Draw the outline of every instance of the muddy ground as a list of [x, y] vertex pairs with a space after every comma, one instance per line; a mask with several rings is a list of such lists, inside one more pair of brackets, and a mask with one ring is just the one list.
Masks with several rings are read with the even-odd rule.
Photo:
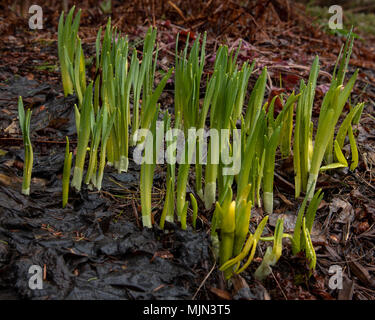
[[[72, 152], [76, 145], [74, 110], [75, 97], [64, 98], [59, 71], [57, 53], [57, 24], [62, 7], [58, 1], [33, 1], [42, 5], [44, 17], [43, 30], [29, 30], [27, 2], [1, 1], [0, 11], [0, 299], [358, 299], [375, 299], [375, 227], [375, 111], [375, 48], [373, 36], [361, 33], [355, 43], [349, 74], [359, 67], [360, 71], [352, 102], [365, 101], [366, 107], [356, 131], [360, 157], [359, 167], [353, 172], [342, 170], [320, 176], [318, 184], [325, 192], [324, 200], [319, 208], [312, 237], [318, 258], [316, 272], [309, 278], [304, 256], [293, 257], [289, 245], [285, 244], [282, 257], [264, 284], [254, 280], [253, 273], [261, 260], [256, 260], [247, 271], [227, 286], [217, 268], [209, 239], [209, 223], [212, 212], [206, 212], [200, 202], [197, 231], [183, 231], [176, 225], [167, 225], [168, 232], [163, 232], [156, 227], [152, 230], [142, 230], [140, 221], [139, 168], [131, 161], [128, 173], [119, 174], [107, 167], [101, 193], [84, 189], [79, 195], [71, 191], [68, 208], [61, 209], [61, 183], [66, 135], [70, 139]], [[174, 64], [175, 39], [177, 34], [208, 32], [206, 72], [210, 72], [216, 49], [221, 42], [235, 48], [240, 38], [244, 40], [239, 57], [241, 61], [257, 59], [256, 68], [250, 79], [250, 90], [263, 67], [267, 66], [270, 74], [266, 99], [280, 92], [290, 93], [297, 89], [301, 78], [307, 78], [310, 66], [316, 53], [320, 56], [321, 71], [313, 116], [317, 118], [321, 99], [330, 80], [329, 76], [345, 37], [328, 34], [306, 14], [304, 6], [287, 0], [245, 1], [112, 1], [112, 13], [103, 13], [96, 0], [75, 2], [82, 10], [80, 33], [86, 58], [93, 57], [95, 37], [99, 26], [104, 26], [110, 14], [114, 24], [127, 33], [132, 44], [141, 48], [140, 39], [151, 24], [157, 26], [160, 48], [158, 68], [165, 70]], [[294, 199], [293, 160], [277, 158], [275, 181], [275, 212], [271, 217], [268, 232], [272, 232], [278, 215], [285, 214], [286, 228], [291, 230], [301, 201]], [[34, 151], [34, 162], [31, 196], [21, 195], [23, 160], [23, 145], [17, 118], [17, 98], [21, 95], [26, 106], [32, 108], [31, 134]], [[153, 209], [155, 221], [159, 221], [165, 194], [165, 168], [157, 167], [154, 178]], [[44, 266], [44, 290], [30, 290], [28, 268], [34, 264]], [[341, 266], [344, 274], [344, 286], [342, 290], [329, 289], [329, 268], [333, 265]], [[169, 82], [162, 96], [162, 108], [173, 108], [173, 83]], [[262, 209], [253, 208], [251, 229], [253, 229], [264, 215]], [[260, 246], [257, 256], [262, 257], [266, 246]], [[88, 67], [88, 76], [92, 76], [93, 68]], [[66, 1], [69, 8], [74, 1]]]

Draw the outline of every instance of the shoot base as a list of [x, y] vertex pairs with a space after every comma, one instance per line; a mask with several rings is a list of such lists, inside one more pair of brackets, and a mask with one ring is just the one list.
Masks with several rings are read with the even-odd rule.
[[204, 200], [204, 194], [202, 189], [198, 189], [200, 190], [197, 190], [197, 194], [201, 200]]
[[102, 190], [101, 189], [103, 177], [103, 172], [102, 174], [98, 174], [97, 181], [96, 180], [96, 185], [95, 185], [98, 191]]
[[264, 203], [264, 207], [267, 214], [271, 214], [273, 211], [273, 192], [265, 192], [263, 193]]
[[75, 167], [72, 181], [71, 185], [79, 192], [81, 188], [82, 181], [83, 175], [83, 170], [81, 168], [77, 167]]
[[143, 215], [142, 217], [142, 221], [143, 227], [152, 228], [151, 217], [151, 215]]
[[129, 163], [128, 157], [124, 156], [121, 156], [120, 159], [118, 166], [118, 169], [119, 173], [123, 172], [127, 172]]
[[174, 217], [172, 216], [166, 216], [165, 221], [166, 221], [170, 223], [174, 223]]
[[205, 187], [204, 200], [206, 210], [209, 210], [212, 206], [213, 203], [215, 203], [216, 191], [216, 182], [210, 182], [212, 183], [207, 183]]
[[313, 198], [316, 185], [318, 176], [317, 174], [310, 174], [309, 177], [306, 190], [307, 190], [307, 199], [309, 202]]

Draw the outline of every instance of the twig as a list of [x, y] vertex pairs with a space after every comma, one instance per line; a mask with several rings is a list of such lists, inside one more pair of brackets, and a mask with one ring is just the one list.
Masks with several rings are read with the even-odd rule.
[[[310, 70], [310, 68], [305, 66], [293, 64], [289, 65], [271, 65], [266, 68], [270, 69], [272, 68], [279, 69], [293, 69]], [[327, 72], [320, 70], [319, 73], [320, 75], [328, 77], [330, 79], [332, 79], [332, 76]]]
[[137, 209], [135, 205], [134, 199], [133, 197], [132, 202], [131, 200], [134, 216], [135, 214], [136, 221], [138, 228], [141, 228], [139, 221], [139, 219]]
[[[52, 141], [47, 140], [43, 140], [37, 139], [39, 140], [33, 140], [33, 143], [43, 143], [60, 144], [66, 144], [66, 141], [58, 141], [50, 140]], [[22, 142], [23, 140], [23, 138], [14, 138], [8, 137], [10, 138], [0, 137], [0, 142], [3, 141], [18, 141]], [[78, 142], [76, 141], [69, 141], [71, 145], [72, 144], [76, 144]]]
[[171, 1], [168, 1], [168, 4], [174, 8], [175, 10], [185, 22], [186, 20], [186, 19], [183, 14], [181, 10], [177, 7], [178, 6]]
[[216, 260], [213, 266], [200, 285], [192, 298], [192, 300], [196, 300], [195, 299], [198, 293], [205, 283], [215, 268], [216, 266]]
[[274, 279], [277, 284], [277, 285], [281, 291], [285, 299], [285, 300], [289, 300], [288, 299], [282, 288], [274, 274], [272, 270], [271, 273]]

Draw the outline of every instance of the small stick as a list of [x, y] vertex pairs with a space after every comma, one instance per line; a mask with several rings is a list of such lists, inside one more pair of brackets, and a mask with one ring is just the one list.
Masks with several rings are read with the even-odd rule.
[[195, 299], [198, 293], [205, 283], [215, 268], [216, 266], [216, 260], [213, 266], [202, 282], [200, 285], [192, 298], [192, 300], [196, 300]]
[[134, 198], [133, 196], [131, 203], [132, 203], [133, 212], [136, 219], [136, 222], [138, 227], [141, 228], [140, 226], [138, 213], [135, 205]]

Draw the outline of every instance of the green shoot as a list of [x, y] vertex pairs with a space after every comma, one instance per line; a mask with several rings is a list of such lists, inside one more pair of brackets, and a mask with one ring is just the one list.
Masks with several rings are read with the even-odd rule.
[[[266, 130], [266, 115], [264, 110], [260, 110], [260, 111], [256, 113], [257, 119], [254, 123], [255, 126], [250, 129], [248, 137], [243, 129], [242, 131], [244, 143], [243, 141], [242, 146], [243, 144], [241, 157], [242, 157], [241, 163], [241, 167], [240, 172], [237, 177], [237, 193], [242, 194], [244, 190], [248, 186], [249, 182], [251, 176], [257, 174], [260, 179], [263, 174], [263, 168], [265, 164], [265, 158], [264, 145], [263, 143]], [[252, 188], [249, 195], [250, 199], [254, 200], [253, 192], [257, 190], [260, 185], [260, 180], [252, 183]], [[257, 170], [253, 164], [259, 162]], [[242, 125], [245, 127], [245, 124]], [[258, 160], [261, 159], [262, 161]]]
[[273, 211], [273, 186], [275, 163], [275, 159], [276, 149], [278, 145], [280, 134], [281, 127], [279, 125], [268, 139], [265, 135], [265, 155], [264, 172], [263, 191], [263, 195], [264, 207], [267, 214], [271, 214]]
[[77, 37], [80, 20], [81, 10], [79, 10], [73, 21], [73, 16], [75, 9], [73, 5], [64, 22], [64, 12], [61, 14], [58, 27], [58, 53], [60, 64], [63, 87], [65, 96], [73, 94], [73, 73], [72, 75], [74, 57], [76, 56], [77, 51], [81, 53], [81, 49], [77, 47]]
[[69, 152], [69, 140], [67, 136], [66, 138], [66, 147], [64, 165], [63, 171], [62, 186], [62, 207], [65, 208], [68, 202], [69, 192], [69, 186], [71, 169], [72, 159], [72, 152]]
[[311, 190], [308, 194], [308, 198], [311, 199], [314, 192], [320, 167], [325, 153], [334, 134], [334, 130], [344, 106], [352, 90], [359, 71], [357, 70], [349, 81], [345, 88], [341, 86], [336, 87], [331, 85], [330, 89], [327, 93], [322, 106], [319, 118], [318, 127], [316, 135], [308, 181], [306, 190]]
[[22, 98], [20, 95], [18, 102], [18, 110], [19, 120], [21, 131], [23, 136], [24, 148], [24, 156], [23, 177], [22, 192], [25, 196], [30, 194], [30, 185], [32, 172], [33, 162], [33, 151], [30, 138], [30, 130], [31, 110], [27, 108], [26, 116], [23, 104]]
[[301, 206], [299, 210], [292, 240], [292, 251], [294, 255], [302, 251], [306, 252], [306, 256], [310, 261], [310, 268], [312, 271], [315, 267], [316, 262], [316, 258], [315, 251], [312, 244], [310, 236], [314, 221], [316, 212], [321, 201], [323, 197], [323, 193], [319, 189], [313, 197], [305, 214], [305, 211], [308, 199], [306, 195]]
[[174, 209], [173, 203], [174, 203], [173, 191], [172, 186], [172, 178], [168, 178], [170, 179], [167, 179], [167, 187], [165, 199], [164, 206], [161, 216], [159, 225], [162, 230], [164, 229], [165, 221], [172, 222], [174, 221], [174, 216], [173, 218], [174, 211], [170, 209], [172, 208]]
[[267, 68], [264, 68], [261, 75], [256, 82], [251, 94], [246, 113], [245, 120], [245, 130], [247, 134], [250, 129], [255, 127], [255, 123], [257, 122], [261, 108], [262, 108], [266, 85], [267, 77]]
[[193, 215], [192, 220], [193, 228], [196, 229], [196, 225], [198, 210], [198, 206], [197, 201], [193, 194], [191, 192], [190, 194], [190, 198], [193, 211]]
[[[156, 164], [157, 151], [158, 151], [160, 147], [157, 143], [157, 141], [160, 142], [160, 139], [157, 139], [156, 121], [158, 116], [159, 106], [157, 106], [156, 111], [154, 118], [151, 123], [151, 130], [147, 134], [145, 144], [145, 157], [141, 165], [140, 182], [141, 201], [142, 213], [142, 222], [144, 227], [151, 228], [152, 226], [152, 221], [151, 217], [152, 213], [152, 201], [151, 197], [154, 171]], [[150, 147], [152, 148], [150, 153], [149, 151]]]
[[89, 141], [91, 128], [92, 114], [93, 105], [92, 102], [92, 95], [93, 83], [91, 82], [85, 92], [84, 97], [82, 109], [80, 116], [79, 128], [78, 141], [77, 152], [76, 156], [74, 172], [72, 182], [72, 186], [76, 188], [77, 191], [80, 191], [82, 182], [83, 172], [88, 143]]
[[181, 217], [181, 228], [182, 230], [186, 230], [187, 228], [187, 215], [188, 205], [188, 201], [186, 201], [184, 206], [183, 209]]
[[[211, 79], [207, 89], [204, 107], [199, 111], [200, 85], [205, 59], [205, 51], [206, 33], [203, 38], [202, 46], [200, 48], [200, 36], [195, 39], [188, 58], [189, 35], [181, 57], [178, 52], [178, 35], [176, 42], [175, 99], [175, 128], [178, 129], [183, 125], [184, 133], [186, 138], [189, 129], [194, 127], [198, 129], [203, 128], [212, 94], [213, 87]], [[185, 140], [185, 162], [179, 165], [177, 182], [176, 199], [177, 216], [180, 221], [183, 212], [186, 196], [186, 188], [188, 181], [188, 177], [190, 165], [192, 158], [192, 154], [188, 154], [188, 147], [192, 144], [197, 146], [197, 159], [199, 159], [199, 141], [189, 141]], [[196, 163], [196, 172], [197, 190], [198, 194], [202, 195], [201, 178], [201, 165], [198, 160]]]
[[[168, 161], [167, 168], [167, 186], [166, 193], [165, 202], [161, 217], [160, 224], [161, 229], [164, 229], [164, 222], [167, 221], [173, 224], [174, 220], [175, 196], [174, 189], [175, 191], [175, 165], [172, 161], [173, 155], [173, 150], [171, 146], [173, 142], [168, 135], [166, 144], [167, 150], [167, 157]], [[169, 135], [171, 127], [171, 118], [167, 110], [164, 114], [164, 126], [166, 134]]]
[[[232, 258], [235, 234], [235, 209], [236, 205], [235, 201], [232, 201], [229, 206], [224, 207], [221, 211], [222, 216], [221, 233], [220, 231], [221, 236], [220, 249], [220, 264], [224, 264], [227, 261]], [[230, 270], [224, 274], [227, 279], [230, 275]]]
[[[133, 137], [132, 142], [139, 141], [135, 135], [141, 124], [141, 122], [145, 122], [145, 120], [140, 119], [140, 98], [142, 89], [143, 87], [143, 94], [142, 103], [151, 93], [154, 76], [152, 61], [153, 51], [155, 46], [156, 34], [157, 31], [151, 27], [147, 32], [144, 41], [142, 61], [139, 67], [139, 61], [136, 57], [136, 52], [133, 53], [135, 66], [134, 74], [132, 83], [134, 92], [134, 104], [133, 108], [132, 131], [132, 135]], [[143, 107], [141, 111], [141, 116], [148, 116], [147, 109], [146, 111]], [[147, 119], [148, 123], [152, 118], [152, 116]], [[156, 64], [156, 58], [155, 60], [155, 66]]]
[[[231, 201], [232, 195], [231, 187], [227, 187], [224, 198], [221, 206], [217, 201], [215, 213], [212, 223], [211, 237], [212, 236], [216, 237], [216, 228], [220, 229], [219, 256], [221, 265], [225, 264], [235, 256], [239, 255], [241, 252], [247, 236], [249, 232], [249, 227], [252, 203], [247, 201], [248, 195], [251, 187], [249, 184], [242, 193], [237, 196], [237, 205], [235, 201]], [[224, 268], [224, 273], [227, 280], [232, 274], [232, 270], [228, 268]]]
[[98, 190], [101, 190], [101, 188], [106, 160], [106, 153], [108, 140], [115, 120], [116, 115], [116, 111], [109, 117], [108, 105], [104, 105], [103, 108], [103, 120], [101, 140], [100, 153], [100, 158], [96, 181], [96, 186]]
[[106, 110], [103, 107], [97, 115], [95, 120], [94, 110], [92, 108], [91, 123], [91, 140], [89, 158], [89, 164], [86, 175], [85, 182], [88, 185], [91, 181], [95, 186], [96, 182], [97, 161], [97, 157], [98, 149], [101, 137], [103, 124], [103, 114]]
[[[301, 96], [298, 103], [296, 113], [296, 123], [294, 133], [294, 159], [295, 181], [295, 194], [297, 198], [303, 190], [305, 192], [309, 189], [308, 200], [312, 199], [318, 177], [319, 171], [337, 168], [347, 166], [347, 162], [342, 153], [343, 142], [353, 118], [363, 110], [363, 105], [360, 104], [353, 108], [344, 121], [337, 135], [336, 142], [334, 140], [335, 128], [342, 113], [344, 107], [349, 98], [358, 75], [358, 71], [355, 72], [344, 88], [343, 84], [353, 45], [353, 36], [349, 35], [337, 74], [335, 69], [330, 87], [323, 100], [320, 111], [317, 131], [313, 145], [313, 124], [311, 120], [311, 115], [314, 99], [316, 83], [319, 70], [319, 64], [318, 57], [314, 60], [307, 85], [302, 81], [301, 84]], [[323, 158], [327, 165], [322, 167]], [[337, 64], [342, 56], [340, 52]], [[355, 148], [353, 148], [355, 157]], [[333, 163], [336, 158], [337, 162]]]
[[300, 88], [302, 92], [297, 105], [296, 114], [296, 118], [294, 140], [294, 158], [295, 180], [295, 194], [298, 198], [301, 192], [302, 191], [306, 191], [307, 182], [311, 161], [309, 148], [312, 143], [312, 138], [311, 134], [313, 125], [311, 121], [312, 111], [315, 93], [316, 84], [319, 71], [319, 58], [316, 57], [311, 68], [310, 75], [307, 85], [302, 81]]
[[284, 220], [279, 218], [276, 224], [274, 236], [273, 247], [268, 247], [262, 261], [261, 265], [257, 269], [254, 275], [256, 279], [261, 281], [267, 277], [272, 271], [271, 267], [275, 265], [281, 256], [282, 252], [283, 227]]
[[[210, 120], [210, 127], [218, 132], [223, 129], [227, 130], [233, 128], [233, 125], [242, 111], [242, 105], [247, 85], [248, 78], [254, 65], [250, 67], [246, 62], [240, 71], [235, 63], [237, 54], [234, 58], [232, 53], [229, 54], [227, 46], [221, 46], [218, 51], [216, 57], [213, 77], [215, 77], [215, 89], [211, 103]], [[205, 177], [205, 183], [204, 200], [206, 209], [210, 209], [216, 198], [216, 183], [219, 182], [219, 199], [221, 199], [228, 183], [234, 180], [232, 176], [223, 177], [220, 172], [224, 165], [220, 161], [219, 156], [226, 147], [230, 146], [230, 137], [224, 139], [221, 135], [219, 138], [211, 137], [209, 144]]]
[[[253, 260], [255, 255], [257, 245], [259, 242], [264, 229], [268, 220], [268, 216], [266, 216], [260, 223], [257, 228], [254, 234], [250, 234], [243, 247], [243, 250], [235, 257], [227, 261], [221, 265], [220, 270], [228, 272], [233, 266], [236, 266], [234, 270], [235, 273], [238, 274], [246, 270]], [[245, 259], [248, 254], [249, 254], [248, 258], [242, 266], [240, 265], [241, 261]]]
[[358, 149], [357, 146], [356, 141], [354, 136], [352, 127], [350, 126], [348, 130], [348, 135], [350, 143], [352, 155], [352, 162], [350, 166], [350, 170], [353, 171], [357, 168], [359, 161]]

